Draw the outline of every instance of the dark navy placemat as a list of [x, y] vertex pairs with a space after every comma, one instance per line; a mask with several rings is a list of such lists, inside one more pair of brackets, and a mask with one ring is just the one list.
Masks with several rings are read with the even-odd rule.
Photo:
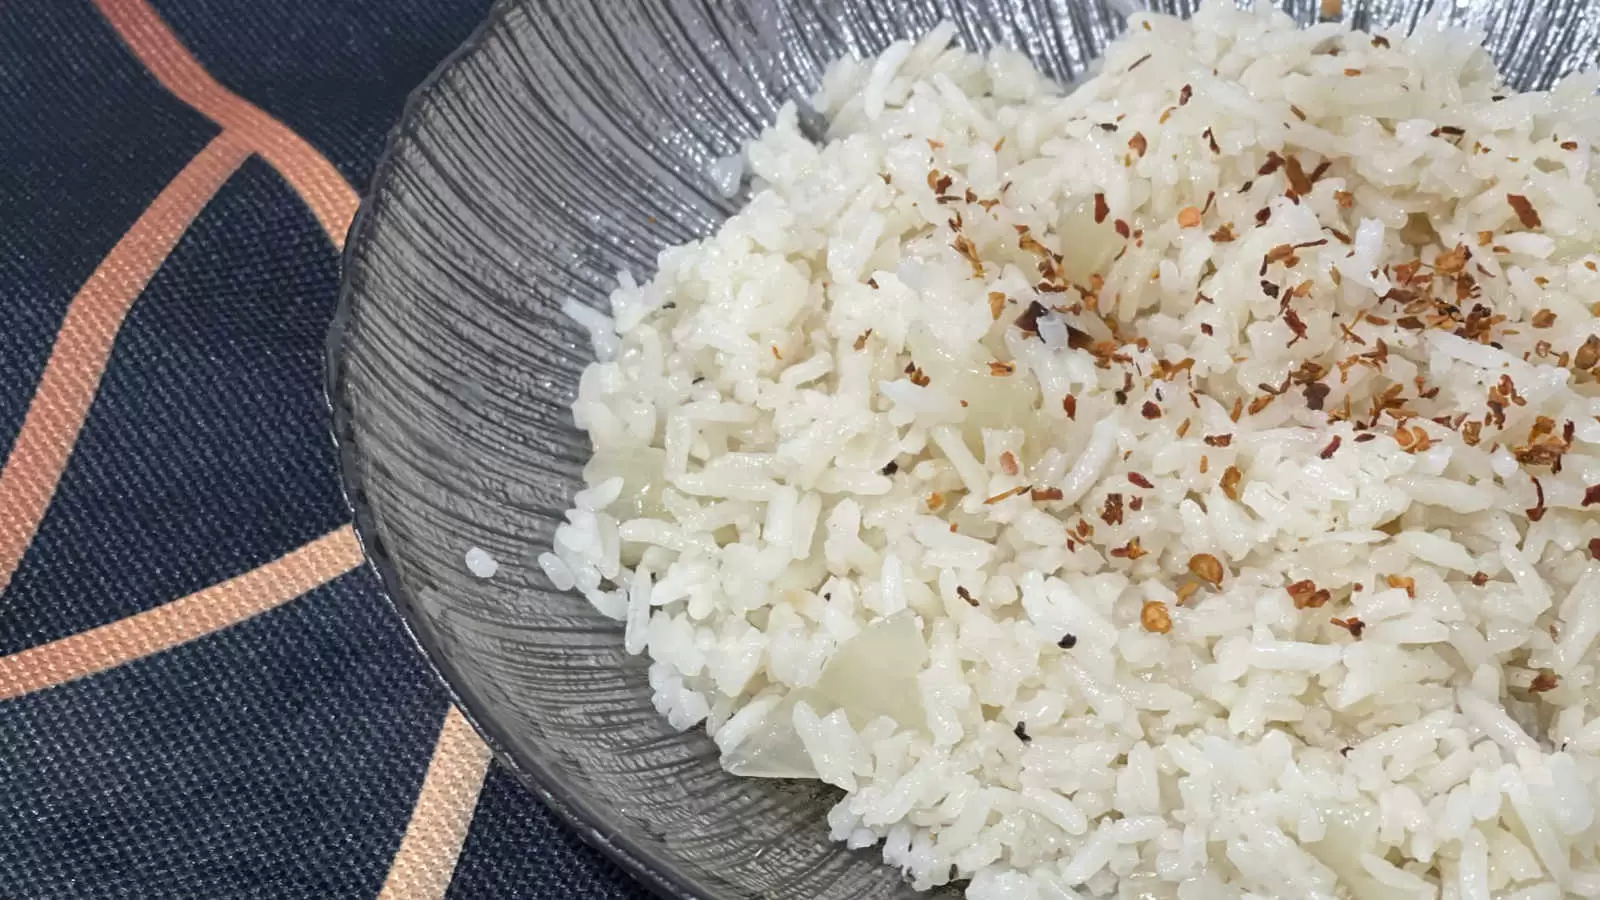
[[354, 540], [338, 489], [321, 388], [323, 337], [333, 310], [344, 234], [404, 99], [486, 14], [487, 0], [5, 0], [0, 3], [0, 899], [104, 898], [637, 898], [645, 893], [576, 838], [496, 765], [416, 656]]

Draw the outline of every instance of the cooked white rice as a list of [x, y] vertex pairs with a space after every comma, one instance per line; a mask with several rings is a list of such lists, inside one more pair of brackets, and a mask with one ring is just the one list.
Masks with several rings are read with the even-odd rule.
[[574, 308], [601, 356], [584, 374], [574, 413], [596, 448], [584, 490], [540, 565], [559, 588], [577, 587], [624, 628], [628, 652], [649, 654], [656, 705], [679, 729], [705, 724], [736, 774], [821, 778], [846, 792], [830, 817], [835, 836], [854, 847], [875, 843], [922, 888], [970, 878], [969, 898], [1547, 898], [1600, 896], [1600, 705], [1592, 701], [1600, 655], [1600, 347], [1595, 76], [1574, 77], [1548, 93], [1509, 93], [1473, 37], [1426, 24], [1416, 36], [1372, 35], [1212, 3], [1190, 21], [1138, 14], [1095, 76], [1066, 94], [1015, 53], [950, 49], [951, 28], [830, 69], [814, 105], [832, 122], [825, 147], [803, 138], [793, 106], [717, 178], [754, 177], [750, 204], [709, 239], [664, 252], [649, 284], [623, 276], [610, 318]]

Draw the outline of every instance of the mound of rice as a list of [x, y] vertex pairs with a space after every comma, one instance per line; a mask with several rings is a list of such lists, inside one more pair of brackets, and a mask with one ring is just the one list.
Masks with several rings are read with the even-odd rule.
[[624, 623], [627, 651], [649, 654], [656, 705], [680, 730], [704, 724], [739, 775], [819, 778], [845, 791], [830, 820], [836, 838], [856, 847], [874, 843], [921, 888], [969, 878], [969, 898], [1600, 898], [1600, 705], [1594, 702], [1600, 628], [1600, 217], [1592, 148], [1600, 132], [1595, 76], [1574, 77], [1548, 93], [1511, 94], [1472, 37], [1426, 25], [1415, 35], [1372, 35], [1214, 3], [1189, 21], [1138, 14], [1093, 77], [1066, 93], [1015, 53], [950, 49], [953, 28], [829, 70], [814, 106], [831, 122], [825, 147], [804, 138], [793, 106], [746, 153], [753, 197], [714, 237], [664, 252], [649, 284], [623, 277], [610, 317], [573, 307], [597, 344], [573, 411], [595, 446], [584, 489], [541, 563], [552, 581]]

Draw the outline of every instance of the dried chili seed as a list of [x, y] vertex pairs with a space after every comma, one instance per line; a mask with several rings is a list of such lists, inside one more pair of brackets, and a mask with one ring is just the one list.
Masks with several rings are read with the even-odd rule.
[[1409, 597], [1414, 599], [1416, 595], [1415, 590], [1415, 582], [1413, 578], [1409, 577], [1390, 574], [1385, 576], [1385, 582], [1388, 587], [1392, 589], [1404, 589]]
[[1600, 335], [1590, 335], [1582, 346], [1573, 355], [1573, 365], [1576, 370], [1583, 371], [1593, 368], [1600, 363]]
[[957, 596], [971, 606], [976, 607], [980, 605], [978, 600], [963, 586], [957, 586], [956, 590]]
[[1192, 228], [1200, 225], [1202, 215], [1201, 210], [1193, 206], [1186, 206], [1179, 211], [1177, 215], [1177, 222], [1181, 228]]
[[1188, 562], [1188, 569], [1190, 573], [1209, 583], [1214, 587], [1221, 584], [1224, 574], [1223, 566], [1215, 556], [1205, 553], [1193, 555]]
[[1013, 363], [1001, 361], [990, 361], [988, 364], [989, 371], [992, 376], [1001, 377], [1010, 375], [1014, 373], [1015, 367]]
[[1488, 583], [1489, 577], [1485, 572], [1478, 571], [1470, 579], [1471, 583], [1476, 586], [1481, 587]]
[[1242, 472], [1235, 466], [1228, 466], [1224, 471], [1219, 486], [1226, 497], [1231, 500], [1237, 501], [1239, 497], [1238, 486], [1242, 478]]
[[1016, 738], [1023, 743], [1031, 742], [1032, 738], [1027, 732], [1025, 722], [1019, 721], [1014, 728], [1013, 732]]
[[1542, 222], [1536, 210], [1525, 196], [1513, 194], [1507, 194], [1507, 201], [1514, 211], [1522, 225], [1526, 228], [1533, 229], [1541, 227]]
[[892, 476], [898, 472], [899, 466], [896, 460], [890, 460], [879, 472], [884, 476]]
[[1136, 132], [1128, 142], [1128, 146], [1142, 158], [1145, 154], [1147, 149], [1148, 143], [1145, 137], [1140, 133]]
[[998, 320], [1005, 309], [1006, 303], [1006, 296], [1000, 292], [990, 292], [988, 295], [989, 306], [991, 314], [993, 320]]
[[1057, 642], [1057, 646], [1062, 649], [1068, 650], [1072, 649], [1077, 645], [1078, 639], [1075, 635], [1068, 633], [1062, 636]]
[[1140, 619], [1142, 627], [1149, 632], [1163, 634], [1170, 632], [1172, 626], [1171, 617], [1165, 603], [1158, 601], [1145, 601], [1141, 608]]
[[1127, 476], [1128, 481], [1138, 487], [1145, 489], [1150, 489], [1154, 486], [1146, 477], [1137, 472], [1129, 472]]
[[853, 350], [860, 351], [864, 349], [872, 333], [872, 329], [868, 329], [857, 337], [853, 344]]

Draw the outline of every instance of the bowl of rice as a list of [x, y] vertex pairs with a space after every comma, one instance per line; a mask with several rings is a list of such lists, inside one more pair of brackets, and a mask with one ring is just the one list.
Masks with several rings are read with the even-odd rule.
[[363, 540], [410, 630], [474, 725], [523, 780], [591, 840], [665, 896], [692, 898], [1395, 898], [1560, 900], [1600, 889], [1600, 375], [1599, 18], [1585, 2], [1158, 3], [1074, 2], [511, 2], [415, 96], [356, 224], [330, 354], [330, 389], [347, 486]]

